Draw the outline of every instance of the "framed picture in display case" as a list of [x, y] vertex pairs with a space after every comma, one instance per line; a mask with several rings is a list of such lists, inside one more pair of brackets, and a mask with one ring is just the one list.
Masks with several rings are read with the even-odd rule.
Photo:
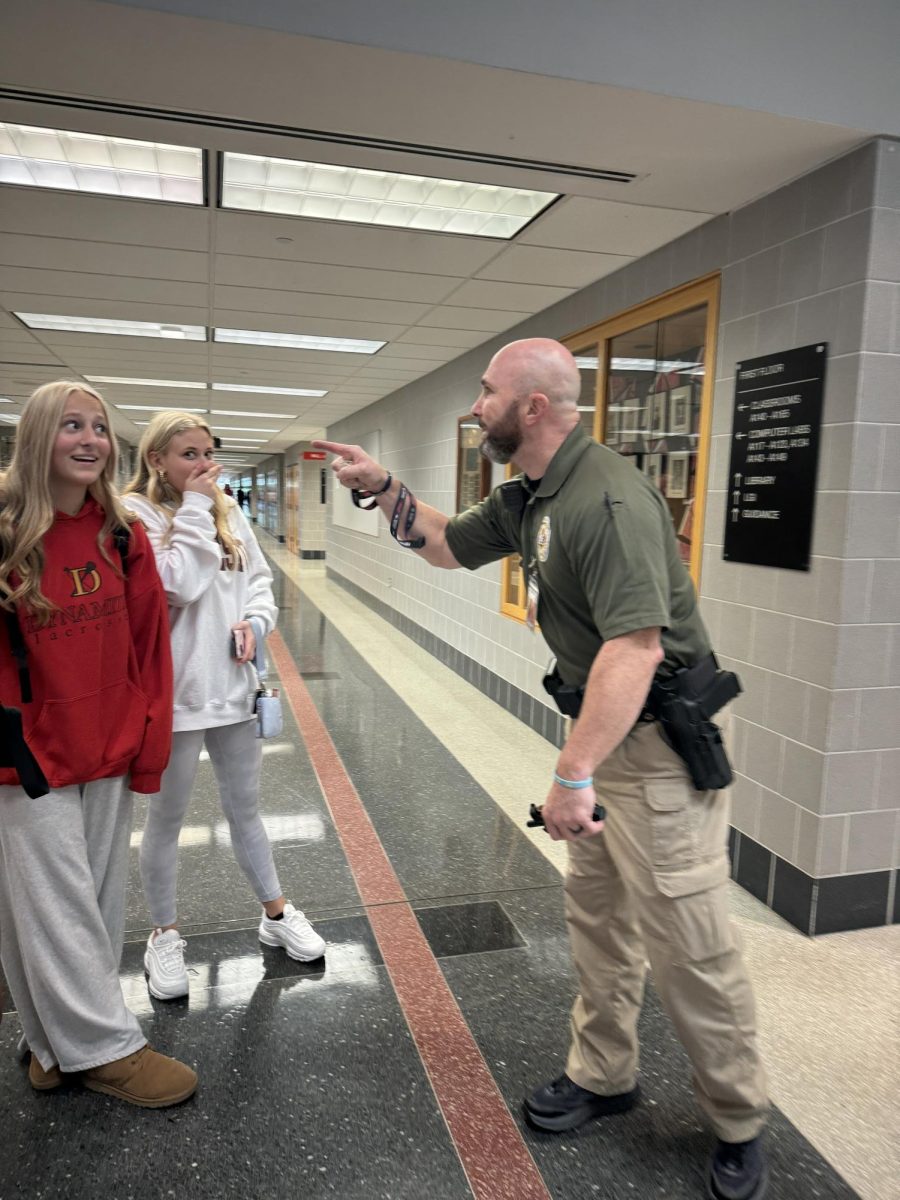
[[672, 389], [669, 395], [668, 430], [671, 434], [686, 435], [691, 432], [692, 420], [692, 387], [690, 385]]
[[668, 476], [666, 494], [669, 499], [684, 499], [689, 495], [690, 472], [690, 460], [691, 456], [689, 452], [677, 452], [668, 455]]
[[647, 406], [648, 422], [647, 429], [650, 436], [654, 438], [664, 437], [667, 431], [668, 407], [668, 396], [666, 391], [650, 393]]
[[458, 429], [457, 484], [456, 509], [458, 513], [478, 503], [489, 494], [491, 483], [491, 464], [481, 453], [482, 430], [474, 418], [469, 416], [459, 418]]
[[643, 462], [643, 471], [647, 478], [658, 487], [661, 487], [661, 483], [663, 466], [663, 456], [660, 454], [645, 454]]

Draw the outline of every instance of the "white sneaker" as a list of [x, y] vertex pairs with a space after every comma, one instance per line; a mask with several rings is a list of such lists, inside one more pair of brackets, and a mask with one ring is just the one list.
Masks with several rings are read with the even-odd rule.
[[302, 911], [296, 910], [292, 904], [286, 903], [283, 917], [277, 920], [271, 919], [264, 913], [259, 928], [259, 941], [268, 946], [284, 948], [290, 958], [307, 963], [325, 955], [326, 943], [316, 932]]
[[169, 1000], [187, 995], [189, 987], [183, 952], [186, 946], [177, 929], [163, 931], [155, 930], [150, 935], [144, 957], [144, 966], [148, 976], [148, 987], [152, 996], [161, 1000]]

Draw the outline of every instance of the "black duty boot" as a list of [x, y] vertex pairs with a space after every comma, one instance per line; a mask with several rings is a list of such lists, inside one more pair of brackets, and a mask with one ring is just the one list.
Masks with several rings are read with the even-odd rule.
[[762, 1147], [762, 1136], [746, 1142], [730, 1143], [719, 1140], [711, 1160], [708, 1182], [708, 1193], [712, 1200], [760, 1200], [767, 1190], [768, 1172], [766, 1157]]
[[527, 1120], [534, 1127], [544, 1131], [557, 1132], [573, 1129], [593, 1118], [622, 1113], [634, 1107], [639, 1097], [639, 1089], [636, 1085], [631, 1091], [614, 1095], [599, 1095], [581, 1087], [564, 1074], [539, 1088], [524, 1100], [524, 1109]]

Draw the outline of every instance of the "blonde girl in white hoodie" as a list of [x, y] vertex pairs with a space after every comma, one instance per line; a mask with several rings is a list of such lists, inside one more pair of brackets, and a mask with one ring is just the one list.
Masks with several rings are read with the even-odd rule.
[[277, 612], [272, 592], [272, 577], [251, 528], [237, 504], [218, 487], [213, 437], [205, 422], [191, 414], [171, 410], [154, 416], [141, 440], [139, 468], [125, 492], [124, 503], [146, 526], [169, 604], [175, 684], [172, 754], [158, 793], [151, 798], [139, 856], [143, 885], [154, 928], [147, 943], [145, 963], [151, 995], [164, 1000], [188, 994], [188, 979], [184, 961], [185, 943], [178, 932], [176, 894], [178, 836], [188, 808], [201, 749], [205, 746], [213, 766], [236, 857], [263, 908], [258, 937], [264, 944], [283, 947], [290, 957], [307, 962], [322, 957], [326, 945], [300, 911], [284, 900], [270, 846], [258, 809], [261, 756], [254, 711], [257, 682], [252, 662], [258, 642], [274, 630]]

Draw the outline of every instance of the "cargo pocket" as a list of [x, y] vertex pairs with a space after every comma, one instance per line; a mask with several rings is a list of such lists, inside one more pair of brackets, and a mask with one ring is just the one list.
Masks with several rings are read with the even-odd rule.
[[699, 814], [695, 811], [690, 787], [680, 779], [659, 779], [644, 781], [643, 794], [649, 811], [651, 860], [654, 867], [669, 869], [686, 867], [696, 863], [699, 856], [697, 826]]
[[673, 965], [696, 963], [716, 958], [735, 949], [736, 945], [728, 911], [727, 891], [724, 886], [728, 878], [727, 863], [716, 861], [698, 863], [691, 867], [673, 872], [656, 871], [654, 879], [660, 898], [654, 906], [656, 925], [661, 939], [666, 945], [666, 956]]

